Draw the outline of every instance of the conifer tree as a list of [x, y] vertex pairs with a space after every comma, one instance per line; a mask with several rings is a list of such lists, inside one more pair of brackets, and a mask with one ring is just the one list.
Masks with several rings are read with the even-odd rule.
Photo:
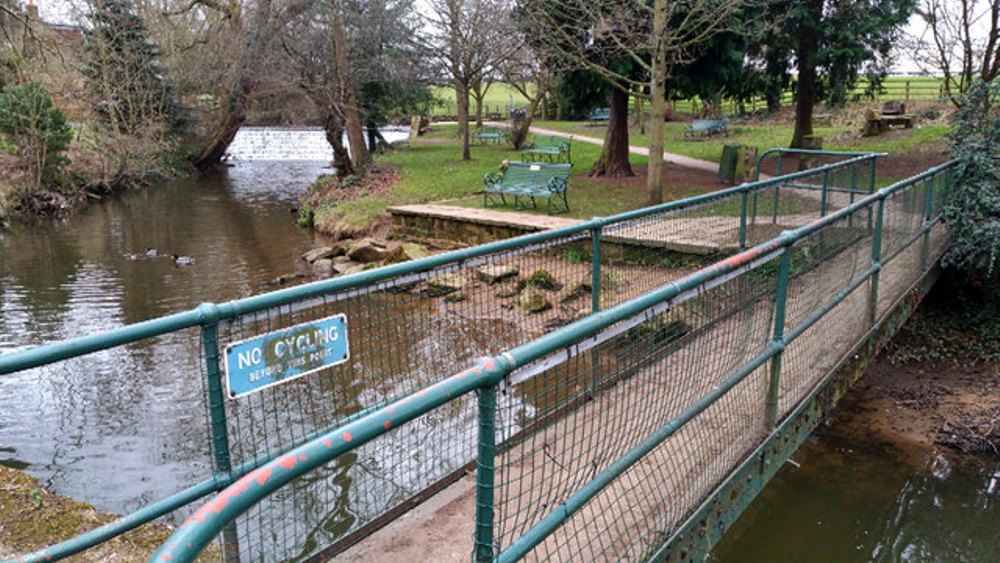
[[114, 129], [122, 133], [135, 134], [147, 127], [159, 123], [171, 128], [176, 124], [177, 110], [172, 90], [166, 78], [166, 71], [160, 61], [160, 50], [149, 38], [149, 34], [144, 22], [127, 0], [95, 0], [88, 16], [90, 27], [86, 31], [83, 72], [87, 79], [88, 88], [98, 101], [95, 109], [102, 118], [111, 124]]

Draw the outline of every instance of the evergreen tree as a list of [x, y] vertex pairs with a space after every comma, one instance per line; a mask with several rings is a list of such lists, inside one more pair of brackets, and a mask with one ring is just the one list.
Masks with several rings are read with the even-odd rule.
[[886, 73], [890, 47], [913, 10], [914, 0], [769, 0], [765, 17], [767, 76], [776, 80], [786, 74], [793, 61], [798, 73], [796, 101], [796, 125], [791, 147], [802, 147], [805, 137], [812, 135], [812, 110], [817, 100], [825, 96], [830, 105], [842, 105], [859, 76], [865, 74], [877, 84]]
[[150, 41], [148, 31], [142, 19], [127, 0], [96, 0], [88, 17], [91, 26], [86, 31], [83, 72], [87, 79], [88, 90], [99, 100], [96, 110], [119, 132], [133, 134], [157, 122], [166, 124], [168, 128], [176, 125], [177, 111], [172, 90], [166, 78], [166, 71], [160, 62], [160, 49]]

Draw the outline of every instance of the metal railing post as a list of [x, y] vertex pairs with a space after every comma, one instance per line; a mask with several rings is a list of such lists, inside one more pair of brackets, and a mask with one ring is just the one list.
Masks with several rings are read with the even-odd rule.
[[[599, 226], [591, 230], [592, 240], [591, 296], [591, 314], [598, 313], [601, 309], [601, 277], [600, 254], [600, 245], [602, 230], [603, 227]], [[590, 350], [591, 373], [590, 380], [590, 394], [597, 392], [598, 380], [597, 369], [598, 363], [597, 348]]]
[[474, 545], [474, 559], [478, 562], [492, 561], [494, 557], [494, 522], [495, 514], [494, 489], [496, 442], [495, 418], [496, 414], [496, 391], [494, 385], [478, 389], [478, 406], [479, 412], [476, 493], [475, 528]]
[[740, 251], [746, 250], [747, 228], [748, 196], [748, 190], [744, 189], [741, 194], [740, 220], [738, 245]]
[[828, 203], [828, 194], [829, 172], [825, 170], [822, 176], [821, 206], [820, 213], [820, 217], [825, 217], [827, 209]]
[[766, 413], [768, 428], [773, 429], [777, 426], [780, 388], [780, 379], [782, 367], [782, 360], [785, 344], [784, 339], [787, 299], [790, 276], [791, 257], [794, 249], [793, 244], [788, 244], [785, 248], [780, 259], [775, 307], [773, 342], [778, 346], [779, 350], [770, 360], [770, 377], [767, 408]]
[[878, 308], [879, 279], [881, 268], [881, 257], [885, 201], [885, 197], [881, 197], [878, 202], [875, 220], [875, 225], [872, 243], [872, 264], [873, 272], [871, 278], [871, 288], [869, 298], [869, 323], [873, 328], [877, 322]]
[[600, 311], [601, 272], [600, 263], [600, 247], [602, 227], [598, 226], [597, 228], [591, 230], [592, 246], [591, 290], [592, 300], [591, 307], [592, 314]]
[[[774, 185], [774, 197], [772, 217], [772, 224], [777, 224], [777, 220], [779, 201], [780, 183]], [[779, 151], [777, 158], [776, 178], [782, 176], [782, 153]]]
[[[875, 157], [870, 157], [869, 188], [869, 193], [873, 193], [875, 188], [876, 159]], [[868, 206], [868, 229], [870, 232], [873, 228], [872, 207]]]
[[[211, 438], [216, 480], [223, 486], [218, 486], [217, 491], [234, 479], [225, 408], [225, 397], [219, 365], [218, 338], [218, 323], [220, 315], [217, 305], [212, 304], [203, 304], [197, 308], [203, 316], [202, 333], [202, 342], [206, 370]], [[223, 560], [228, 561], [239, 561], [239, 543], [235, 524], [231, 524], [223, 529]]]
[[869, 194], [874, 193], [876, 184], [876, 157], [872, 156], [870, 159], [869, 186]]
[[[852, 205], [855, 201], [858, 179], [858, 170], [856, 164], [851, 164], [851, 171], [850, 188], [851, 192], [849, 195], [849, 204]], [[848, 217], [848, 222], [850, 227], [854, 226], [855, 217], [853, 213]]]

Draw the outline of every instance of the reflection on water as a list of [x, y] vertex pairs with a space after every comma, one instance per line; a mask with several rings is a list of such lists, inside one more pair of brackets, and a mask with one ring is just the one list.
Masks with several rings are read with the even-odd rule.
[[876, 443], [870, 435], [845, 431], [850, 423], [839, 419], [833, 427], [821, 433], [817, 441], [805, 443], [793, 457], [800, 467], [787, 463], [713, 552], [712, 560], [722, 562], [808, 561], [812, 562], [891, 561], [923, 562], [996, 561], [1000, 550], [1000, 536], [997, 532], [1000, 521], [1000, 462], [950, 458], [924, 449], [914, 453], [886, 443]]
[[[175, 182], [96, 205], [62, 224], [23, 228], [0, 239], [0, 353], [105, 330], [189, 309], [204, 301], [221, 302], [270, 290], [267, 281], [296, 268], [304, 251], [324, 241], [297, 227], [290, 209], [316, 176], [328, 170], [318, 162], [245, 162], [218, 175]], [[56, 492], [94, 504], [100, 510], [124, 514], [212, 476], [199, 330], [189, 330], [0, 378], [0, 463], [28, 470]], [[299, 313], [313, 318], [345, 311], [351, 319], [351, 361], [344, 366], [227, 403], [230, 449], [234, 465], [269, 457], [342, 417], [383, 404], [461, 368], [516, 329], [505, 320], [468, 320], [444, 314], [432, 303], [407, 293], [387, 292], [331, 301], [298, 313], [250, 314], [219, 329], [222, 344], [273, 330], [272, 323], [296, 324]], [[264, 554], [280, 558], [307, 555], [471, 460], [476, 450], [474, 397], [470, 396], [391, 432], [389, 436], [336, 460], [270, 497], [240, 520], [240, 549], [252, 559]], [[145, 257], [147, 249], [195, 257], [194, 265], [179, 267], [168, 257]], [[399, 331], [395, 324], [379, 321], [387, 316], [406, 317], [406, 325], [425, 329]], [[500, 399], [509, 411], [516, 397]]]
[[[310, 232], [297, 228], [290, 210], [311, 181], [327, 170], [323, 162], [244, 163], [221, 174], [173, 182], [96, 205], [57, 225], [23, 226], [0, 239], [0, 353], [85, 334], [89, 334], [191, 308], [204, 301], [222, 301], [267, 291], [266, 281], [296, 268], [298, 256], [318, 242]], [[0, 377], [0, 463], [26, 469], [57, 491], [92, 503], [102, 510], [124, 513], [210, 475], [197, 331], [186, 331], [25, 372]], [[144, 254], [147, 248], [195, 257], [193, 266], [177, 267], [169, 257], [129, 260], [128, 253]]]

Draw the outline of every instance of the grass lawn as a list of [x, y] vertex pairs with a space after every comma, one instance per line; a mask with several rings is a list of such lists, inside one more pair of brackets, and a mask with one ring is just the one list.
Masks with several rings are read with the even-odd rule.
[[[445, 201], [450, 205], [483, 208], [482, 195], [474, 195], [483, 189], [483, 174], [496, 170], [500, 162], [506, 159], [518, 159], [521, 155], [506, 146], [472, 146], [472, 161], [462, 162], [461, 157], [461, 143], [454, 138], [458, 126], [437, 126], [428, 135], [390, 154], [379, 157], [379, 162], [398, 165], [402, 180], [385, 192], [364, 196], [351, 201], [321, 205], [316, 210], [317, 224], [321, 223], [321, 215], [333, 215], [347, 227], [360, 230], [373, 226], [388, 206]], [[585, 219], [643, 207], [645, 195], [643, 189], [625, 181], [617, 182], [612, 179], [594, 179], [587, 176], [591, 165], [599, 156], [600, 146], [574, 142], [573, 151], [574, 168], [569, 185], [569, 201], [572, 212], [563, 216]], [[673, 200], [713, 190], [680, 185], [667, 188], [666, 193]], [[637, 166], [645, 165], [647, 158], [632, 154], [631, 163]], [[540, 209], [526, 212], [546, 214], [544, 201], [540, 201]], [[492, 209], [514, 211], [512, 204], [506, 208], [496, 207]]]
[[[729, 137], [685, 141], [682, 132], [688, 123], [666, 123], [664, 150], [668, 152], [715, 162], [720, 162], [723, 146], [728, 143], [740, 143], [758, 147], [760, 152], [773, 147], [786, 147], [792, 138], [793, 124], [732, 125]], [[820, 127], [815, 129], [815, 134], [824, 137], [824, 148], [831, 150], [864, 151], [896, 153], [913, 149], [925, 144], [940, 140], [950, 131], [950, 127], [945, 125], [916, 126], [908, 136], [889, 136], [858, 139], [844, 134], [851, 130], [847, 127]], [[583, 122], [535, 121], [535, 125], [568, 133], [603, 138], [606, 126], [590, 126]], [[632, 145], [648, 147], [649, 136], [632, 133], [629, 140]]]

